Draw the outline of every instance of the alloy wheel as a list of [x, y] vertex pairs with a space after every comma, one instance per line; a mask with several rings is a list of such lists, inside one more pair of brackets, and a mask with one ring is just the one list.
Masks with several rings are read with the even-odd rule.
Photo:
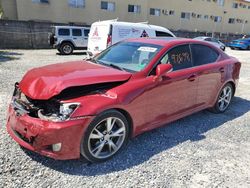
[[91, 155], [96, 158], [99, 159], [103, 159], [108, 158], [115, 154], [121, 147], [123, 144], [127, 133], [126, 132], [126, 128], [124, 122], [120, 119], [116, 117], [109, 117], [105, 119], [104, 119], [97, 124], [92, 130], [89, 136], [88, 141], [88, 149]]
[[218, 102], [218, 106], [220, 111], [225, 111], [229, 105], [231, 101], [232, 97], [232, 88], [229, 86], [225, 86], [227, 87], [224, 87], [219, 97]]

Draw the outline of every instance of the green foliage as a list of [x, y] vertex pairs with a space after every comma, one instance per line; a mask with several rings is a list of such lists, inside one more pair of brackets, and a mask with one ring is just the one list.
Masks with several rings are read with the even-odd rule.
[[0, 4], [0, 20], [2, 18], [3, 14], [3, 10], [1, 5], [1, 1]]

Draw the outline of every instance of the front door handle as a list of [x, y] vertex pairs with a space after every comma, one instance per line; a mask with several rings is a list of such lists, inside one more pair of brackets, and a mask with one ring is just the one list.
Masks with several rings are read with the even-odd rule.
[[197, 76], [198, 75], [194, 74], [190, 76], [190, 78], [189, 76], [187, 80], [191, 82], [195, 81]]

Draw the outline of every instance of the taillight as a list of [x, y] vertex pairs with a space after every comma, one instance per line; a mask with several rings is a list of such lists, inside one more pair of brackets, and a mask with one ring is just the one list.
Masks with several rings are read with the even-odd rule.
[[110, 35], [108, 35], [107, 42], [107, 47], [111, 46], [112, 42], [112, 36]]

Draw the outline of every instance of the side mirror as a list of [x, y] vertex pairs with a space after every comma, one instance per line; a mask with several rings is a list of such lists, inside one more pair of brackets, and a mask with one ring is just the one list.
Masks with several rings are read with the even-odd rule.
[[173, 70], [173, 66], [170, 64], [161, 64], [157, 66], [156, 71], [156, 76], [159, 77], [160, 77], [167, 73], [172, 71]]

